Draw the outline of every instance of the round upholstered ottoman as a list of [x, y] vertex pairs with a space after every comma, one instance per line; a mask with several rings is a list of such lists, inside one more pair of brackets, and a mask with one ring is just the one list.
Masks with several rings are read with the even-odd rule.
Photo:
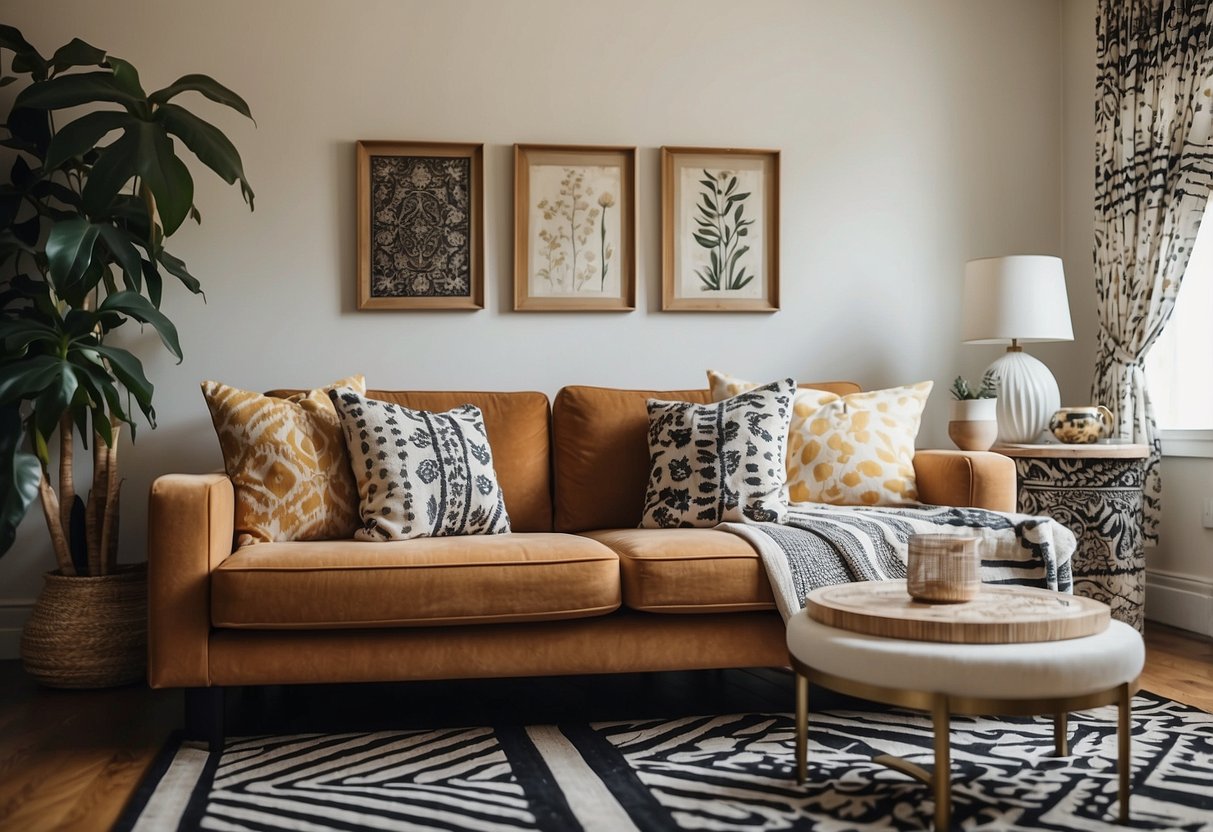
[[1003, 644], [962, 644], [919, 641], [866, 635], [823, 625], [801, 610], [788, 621], [787, 643], [793, 668], [797, 674], [796, 761], [798, 783], [807, 778], [807, 706], [809, 683], [869, 700], [928, 711], [932, 714], [935, 751], [934, 775], [900, 758], [882, 757], [879, 761], [933, 785], [936, 830], [948, 829], [951, 814], [949, 724], [950, 714], [991, 715], [1054, 715], [1057, 754], [1068, 754], [1066, 713], [1109, 704], [1118, 704], [1119, 774], [1119, 819], [1126, 823], [1129, 811], [1130, 702], [1144, 664], [1144, 644], [1136, 629], [1116, 620], [1096, 635], [1056, 641]]

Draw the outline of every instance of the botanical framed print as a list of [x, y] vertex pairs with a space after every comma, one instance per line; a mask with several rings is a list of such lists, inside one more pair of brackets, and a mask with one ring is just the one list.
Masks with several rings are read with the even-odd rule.
[[515, 144], [515, 309], [542, 311], [628, 311], [635, 308], [635, 148], [623, 147], [534, 145]]
[[663, 256], [662, 309], [669, 311], [775, 311], [779, 309], [779, 150], [663, 147], [661, 154], [662, 188], [662, 238]]
[[361, 141], [357, 143], [357, 309], [479, 309], [484, 307], [483, 268], [483, 144]]

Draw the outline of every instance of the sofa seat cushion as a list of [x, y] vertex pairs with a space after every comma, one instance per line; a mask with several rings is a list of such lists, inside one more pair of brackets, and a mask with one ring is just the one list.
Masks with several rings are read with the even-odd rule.
[[328, 541], [263, 544], [234, 552], [211, 575], [211, 618], [215, 627], [257, 629], [311, 629], [419, 626], [570, 619], [607, 614], [620, 606], [619, 558], [607, 546], [586, 537], [547, 533], [516, 533], [503, 535], [423, 538], [384, 542]]
[[624, 605], [635, 610], [660, 613], [708, 613], [775, 609], [775, 604], [769, 582], [758, 555], [743, 538], [727, 532], [710, 529], [619, 529], [585, 532], [584, 536], [608, 546], [619, 556]]

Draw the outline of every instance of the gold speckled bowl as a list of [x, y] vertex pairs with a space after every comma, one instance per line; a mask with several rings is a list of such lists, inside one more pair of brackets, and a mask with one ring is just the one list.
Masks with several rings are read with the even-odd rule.
[[1101, 405], [1062, 408], [1054, 413], [1049, 422], [1050, 431], [1062, 442], [1069, 444], [1089, 444], [1110, 436], [1114, 429], [1113, 417], [1109, 409]]

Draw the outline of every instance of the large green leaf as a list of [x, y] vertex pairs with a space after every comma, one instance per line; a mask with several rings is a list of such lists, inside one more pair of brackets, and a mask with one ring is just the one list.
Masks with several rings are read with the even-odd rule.
[[8, 130], [16, 140], [17, 149], [29, 152], [39, 158], [43, 158], [52, 136], [49, 115], [46, 110], [15, 105], [9, 113], [6, 123]]
[[[96, 351], [97, 341], [91, 345], [73, 350], [71, 354], [81, 384], [90, 390], [90, 394], [98, 405], [103, 402], [114, 416], [122, 421], [132, 424], [131, 418], [125, 411], [122, 404], [122, 398], [115, 383], [114, 377], [104, 362], [103, 357]], [[108, 437], [108, 430], [102, 431], [99, 419], [97, 429], [104, 437]], [[106, 438], [106, 445], [110, 444], [110, 439]]]
[[15, 238], [30, 249], [34, 249], [40, 236], [41, 230], [41, 220], [39, 216], [34, 216], [25, 221], [11, 224], [10, 228]]
[[101, 239], [123, 271], [124, 281], [129, 290], [141, 291], [142, 283], [142, 258], [132, 243], [130, 233], [116, 226], [106, 224], [101, 226]]
[[147, 297], [156, 308], [160, 307], [163, 289], [163, 279], [159, 272], [156, 259], [146, 259], [141, 261], [143, 276], [146, 287]]
[[12, 62], [12, 71], [17, 72], [30, 72], [36, 81], [46, 77], [48, 66], [47, 62], [23, 36], [19, 30], [9, 25], [0, 25], [0, 48], [6, 48], [11, 50], [15, 53]]
[[57, 49], [50, 61], [53, 69], [57, 73], [69, 68], [80, 66], [103, 66], [107, 53], [78, 38], [74, 38], [69, 43]]
[[102, 150], [90, 172], [82, 193], [85, 209], [93, 216], [102, 216], [109, 213], [111, 204], [118, 193], [136, 174], [139, 142], [134, 128], [129, 128], [119, 138]]
[[230, 185], [239, 180], [243, 197], [252, 210], [254, 196], [243, 171], [241, 159], [236, 148], [220, 130], [176, 104], [166, 103], [157, 108], [155, 119], [161, 121], [168, 132], [178, 136], [200, 160]]
[[145, 296], [133, 291], [123, 291], [106, 297], [97, 309], [97, 313], [116, 312], [150, 325], [156, 330], [165, 346], [180, 362], [183, 357], [179, 342], [177, 330], [170, 320], [154, 306]]
[[112, 102], [120, 104], [133, 112], [146, 111], [146, 102], [130, 94], [119, 86], [111, 72], [93, 72], [64, 75], [33, 83], [17, 96], [14, 107], [25, 107], [39, 109], [60, 109], [103, 102]]
[[203, 293], [200, 284], [188, 271], [184, 261], [161, 249], [157, 254], [157, 260], [172, 274], [177, 277], [188, 290], [195, 294]]
[[133, 65], [122, 59], [110, 55], [108, 62], [113, 71], [115, 84], [123, 91], [137, 99], [146, 99], [147, 95], [141, 85], [137, 71]]
[[80, 195], [68, 187], [50, 179], [41, 179], [30, 188], [29, 194], [43, 201], [45, 207], [50, 208], [49, 201], [53, 199], [74, 210], [79, 213], [83, 205]]
[[26, 191], [34, 178], [30, 166], [23, 156], [19, 156], [14, 159], [13, 165], [10, 170], [10, 180], [12, 184], [16, 188], [17, 192], [22, 193]]
[[66, 335], [72, 339], [82, 338], [91, 334], [97, 323], [98, 317], [97, 313], [87, 309], [75, 308], [69, 310], [64, 317], [63, 329]]
[[48, 170], [55, 170], [69, 159], [80, 156], [94, 148], [99, 141], [111, 131], [130, 126], [133, 120], [131, 114], [121, 111], [100, 111], [87, 114], [61, 127], [55, 134], [47, 151], [44, 167]]
[[0, 365], [0, 404], [7, 404], [35, 398], [53, 382], [61, 371], [63, 363], [58, 357], [49, 355], [40, 355], [29, 360]]
[[15, 404], [0, 409], [0, 556], [9, 551], [15, 539], [16, 531], [28, 508], [36, 497], [42, 470], [35, 456], [21, 449], [25, 434], [19, 407]]
[[154, 92], [149, 96], [149, 100], [155, 104], [163, 104], [182, 92], [195, 91], [216, 102], [228, 106], [255, 122], [245, 101], [237, 94], [208, 76], [200, 74], [188, 74], [167, 87]]
[[120, 220], [122, 225], [136, 238], [140, 240], [140, 244], [149, 239], [150, 233], [150, 227], [146, 202], [139, 197], [126, 194], [118, 194], [109, 207], [110, 215]]
[[15, 52], [15, 53], [32, 52], [36, 54], [35, 48], [25, 39], [19, 29], [10, 25], [0, 24], [0, 48], [6, 48]]
[[82, 218], [76, 218], [54, 224], [46, 243], [46, 252], [51, 279], [60, 297], [75, 293], [81, 280], [88, 272], [93, 260], [95, 246], [101, 228]]
[[79, 388], [79, 384], [74, 368], [65, 360], [58, 360], [59, 369], [52, 382], [45, 386], [34, 402], [32, 416], [37, 429], [41, 435], [48, 437], [55, 431], [64, 413], [68, 412]]
[[165, 237], [170, 236], [178, 229], [188, 214], [193, 200], [193, 181], [186, 166], [176, 155], [172, 141], [161, 125], [148, 122], [140, 122], [137, 133], [139, 143], [136, 158], [136, 172], [155, 197], [158, 214], [162, 220]]
[[44, 322], [26, 318], [20, 319], [0, 319], [0, 342], [3, 346], [5, 361], [25, 354], [29, 347], [34, 344], [49, 345], [57, 344], [60, 338], [60, 334], [57, 329]]
[[151, 404], [154, 387], [144, 374], [141, 362], [131, 353], [122, 349], [106, 345], [97, 345], [94, 349], [108, 360], [112, 372], [134, 397], [141, 410], [152, 425], [155, 426], [154, 411]]

